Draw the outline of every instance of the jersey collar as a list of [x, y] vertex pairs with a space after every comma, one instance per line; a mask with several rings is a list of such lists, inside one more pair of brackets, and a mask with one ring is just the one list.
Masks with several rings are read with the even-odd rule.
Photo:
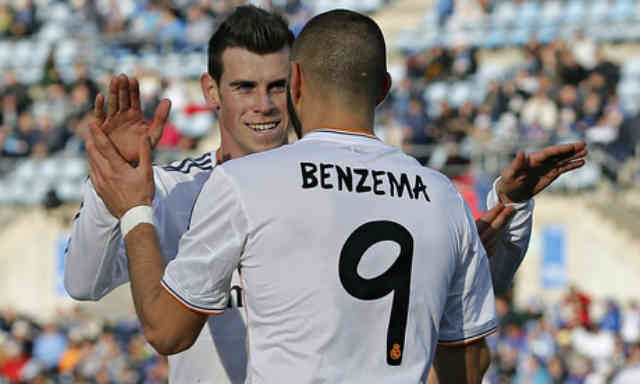
[[303, 140], [307, 138], [319, 137], [323, 136], [327, 138], [347, 137], [362, 138], [370, 140], [375, 140], [381, 142], [381, 140], [376, 136], [365, 130], [353, 129], [347, 129], [336, 127], [327, 127], [324, 128], [313, 130], [304, 135]]

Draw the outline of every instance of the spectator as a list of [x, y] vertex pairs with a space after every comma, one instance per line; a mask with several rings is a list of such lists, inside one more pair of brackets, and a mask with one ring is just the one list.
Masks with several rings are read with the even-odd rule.
[[43, 366], [49, 370], [57, 370], [61, 358], [67, 347], [67, 341], [54, 322], [50, 322], [44, 326], [43, 332], [34, 339], [33, 350], [33, 357], [45, 365]]
[[624, 368], [618, 373], [613, 381], [613, 384], [629, 384], [636, 383], [640, 382], [640, 344], [634, 344], [631, 348], [630, 355], [626, 363]]

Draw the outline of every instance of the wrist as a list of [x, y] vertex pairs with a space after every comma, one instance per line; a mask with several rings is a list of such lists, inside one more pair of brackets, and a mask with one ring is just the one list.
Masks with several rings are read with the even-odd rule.
[[504, 190], [504, 186], [502, 177], [500, 177], [496, 184], [496, 192], [499, 202], [506, 205], [507, 204], [513, 204], [517, 203], [508, 197], [508, 196]]
[[131, 208], [122, 215], [120, 219], [120, 228], [123, 239], [127, 234], [137, 226], [144, 223], [153, 224], [153, 211], [151, 205], [139, 205]]

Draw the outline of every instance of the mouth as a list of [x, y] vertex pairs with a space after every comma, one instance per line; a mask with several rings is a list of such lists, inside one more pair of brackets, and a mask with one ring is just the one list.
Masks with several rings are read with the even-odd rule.
[[259, 133], [263, 133], [275, 130], [279, 125], [281, 121], [272, 121], [274, 122], [254, 123], [245, 123], [247, 126], [255, 132]]

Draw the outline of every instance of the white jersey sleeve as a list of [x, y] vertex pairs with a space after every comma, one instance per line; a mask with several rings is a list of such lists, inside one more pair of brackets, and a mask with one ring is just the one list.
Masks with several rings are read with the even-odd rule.
[[[128, 266], [124, 244], [120, 231], [119, 222], [109, 211], [89, 180], [85, 185], [83, 202], [74, 222], [72, 234], [68, 244], [65, 260], [64, 278], [65, 288], [71, 297], [80, 300], [98, 300], [117, 287], [129, 281]], [[154, 166], [155, 195], [153, 201], [153, 217], [165, 261], [172, 259], [177, 253], [178, 240], [186, 230], [195, 200], [212, 167], [211, 154], [208, 153], [198, 159], [188, 159], [165, 166]]]
[[[529, 245], [532, 229], [532, 223], [534, 204], [534, 200], [531, 199], [524, 202], [514, 205], [515, 212], [506, 225], [506, 227], [493, 255], [489, 261], [490, 264], [494, 290], [497, 294], [504, 293], [509, 287], [519, 266], [523, 260]], [[493, 187], [487, 197], [487, 208], [491, 209], [499, 203], [496, 187], [500, 177], [494, 181]]]
[[162, 283], [166, 290], [179, 301], [192, 310], [207, 314], [217, 314], [223, 312], [228, 303], [232, 274], [239, 267], [240, 257], [248, 234], [248, 223], [245, 212], [230, 180], [225, 174], [222, 167], [218, 167], [203, 187], [200, 195], [195, 204], [191, 222], [189, 229], [180, 240], [178, 256], [167, 265]]
[[495, 301], [487, 255], [485, 250], [480, 241], [473, 217], [465, 202], [466, 217], [460, 229], [461, 245], [461, 256], [452, 279], [439, 329], [438, 344], [451, 346], [467, 344], [486, 336], [495, 331], [497, 325], [495, 318]]
[[64, 273], [64, 283], [66, 291], [76, 300], [98, 300], [113, 289], [129, 280], [126, 255], [119, 227], [119, 221], [110, 213], [92, 185], [88, 178], [84, 188], [83, 200], [80, 210], [76, 215], [73, 227], [73, 231], [66, 250]]

